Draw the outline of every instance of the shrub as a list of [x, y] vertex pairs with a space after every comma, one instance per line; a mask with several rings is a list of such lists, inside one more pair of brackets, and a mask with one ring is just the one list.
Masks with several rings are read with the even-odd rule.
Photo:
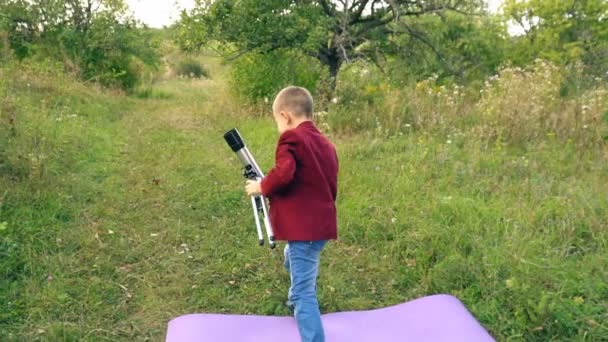
[[203, 66], [200, 62], [192, 58], [186, 58], [178, 62], [176, 67], [176, 71], [177, 75], [185, 77], [196, 78], [209, 78], [209, 73]]
[[[241, 57], [233, 63], [229, 81], [233, 94], [242, 101], [253, 105], [271, 101], [278, 91], [285, 86], [293, 85], [305, 87], [314, 95], [317, 105], [324, 101], [320, 98], [322, 90], [328, 79], [328, 71], [324, 69], [316, 59], [296, 51], [283, 49], [264, 54], [251, 53]], [[320, 108], [320, 104], [315, 107]]]
[[0, 32], [5, 50], [8, 42], [15, 56], [22, 60], [26, 58], [49, 59], [63, 62], [66, 69], [86, 81], [93, 81], [107, 86], [131, 89], [137, 84], [146, 68], [156, 68], [159, 60], [157, 45], [150, 31], [145, 29], [127, 13], [127, 7], [121, 2], [105, 2], [100, 6], [88, 7], [88, 15], [82, 15], [87, 11], [86, 4], [80, 1], [70, 1], [60, 6], [54, 2], [45, 2], [15, 1], [0, 5], [0, 10], [7, 15], [0, 16]]

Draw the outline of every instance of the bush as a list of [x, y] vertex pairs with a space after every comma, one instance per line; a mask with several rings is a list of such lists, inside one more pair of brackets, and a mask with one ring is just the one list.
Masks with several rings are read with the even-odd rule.
[[59, 53], [68, 55], [69, 61], [64, 56], [62, 60], [75, 66], [79, 75], [85, 80], [98, 82], [106, 86], [128, 89], [134, 88], [142, 77], [146, 68], [156, 68], [159, 58], [156, 48], [157, 43], [153, 41], [150, 33], [136, 27], [135, 23], [130, 22], [122, 23], [118, 22], [108, 15], [98, 15], [94, 19], [89, 30], [84, 33], [74, 29], [65, 29], [60, 36], [60, 43], [64, 51]]
[[277, 92], [283, 87], [293, 85], [306, 88], [314, 95], [317, 104], [323, 101], [320, 96], [323, 92], [322, 90], [328, 79], [328, 73], [315, 58], [310, 57], [296, 51], [283, 49], [264, 54], [250, 53], [236, 60], [232, 66], [229, 80], [232, 91], [238, 99], [253, 105], [272, 101]]
[[4, 46], [8, 41], [15, 56], [22, 60], [27, 58], [50, 59], [62, 62], [67, 71], [80, 77], [84, 80], [99, 83], [107, 86], [128, 89], [134, 88], [147, 68], [156, 68], [159, 58], [155, 42], [150, 31], [145, 29], [127, 13], [127, 7], [118, 2], [106, 2], [101, 6], [94, 6], [96, 10], [88, 9], [88, 15], [83, 15], [87, 10], [84, 3], [80, 1], [70, 1], [60, 6], [51, 2], [31, 2], [19, 1], [0, 5], [0, 10], [7, 15], [0, 17], [0, 34], [5, 31], [1, 39]]
[[187, 58], [180, 61], [176, 67], [176, 71], [177, 75], [185, 77], [198, 78], [209, 78], [209, 73], [203, 66], [200, 62], [192, 58]]

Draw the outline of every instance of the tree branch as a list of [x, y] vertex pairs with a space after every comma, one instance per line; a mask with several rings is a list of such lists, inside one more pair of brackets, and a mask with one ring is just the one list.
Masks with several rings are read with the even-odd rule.
[[[261, 47], [261, 45], [253, 45], [238, 51], [234, 52], [231, 56], [227, 56], [226, 59], [228, 61], [232, 61], [237, 59], [247, 53], [257, 49]], [[263, 51], [264, 53], [268, 53], [273, 51], [282, 47], [282, 46], [277, 45], [273, 45]]]
[[336, 13], [335, 13], [334, 9], [331, 8], [327, 0], [320, 0], [319, 2], [321, 5], [324, 11], [327, 15], [331, 17], [335, 17]]
[[439, 60], [450, 73], [455, 73], [454, 71], [441, 52], [421, 33], [414, 30], [408, 25], [404, 23], [401, 23], [405, 28], [410, 36], [418, 40], [431, 49], [435, 53]]
[[357, 35], [363, 35], [373, 29], [387, 24], [394, 20], [394, 16], [392, 14], [391, 16], [384, 19], [374, 19], [370, 21], [366, 21], [362, 23], [368, 23], [361, 30], [357, 32]]
[[259, 47], [260, 46], [252, 46], [236, 52], [230, 56], [225, 58], [228, 61], [232, 61], [237, 59], [243, 55], [254, 50], [255, 49]]
[[[357, 22], [361, 19], [362, 14], [365, 8], [369, 2], [369, 0], [362, 0], [359, 4], [359, 6], [357, 10], [355, 11], [351, 17], [351, 21], [348, 23], [351, 24], [351, 25]], [[352, 8], [354, 9], [355, 5], [354, 3]]]

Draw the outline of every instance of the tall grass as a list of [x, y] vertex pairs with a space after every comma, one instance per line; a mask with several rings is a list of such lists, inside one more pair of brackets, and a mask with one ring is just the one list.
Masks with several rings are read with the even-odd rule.
[[577, 97], [571, 98], [560, 96], [565, 81], [562, 77], [563, 71], [540, 59], [536, 64], [526, 69], [515, 67], [505, 67], [496, 76], [489, 78], [480, 89], [466, 88], [456, 85], [439, 85], [434, 77], [412, 86], [391, 84], [381, 72], [370, 65], [354, 64], [346, 68], [338, 81], [337, 95], [323, 119], [327, 126], [337, 133], [373, 132], [383, 136], [419, 131], [454, 136], [468, 136], [467, 140], [476, 139], [489, 146], [505, 142], [515, 146], [524, 146], [552, 139], [574, 143], [582, 147], [603, 147], [608, 140], [608, 88], [603, 84], [585, 91]]

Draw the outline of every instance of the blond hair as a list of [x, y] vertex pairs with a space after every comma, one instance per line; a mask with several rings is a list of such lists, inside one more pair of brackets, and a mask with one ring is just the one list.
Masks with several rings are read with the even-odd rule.
[[283, 89], [276, 96], [273, 107], [275, 112], [286, 111], [298, 116], [304, 116], [310, 119], [313, 115], [313, 100], [312, 96], [308, 90], [304, 88], [295, 86], [291, 86]]

